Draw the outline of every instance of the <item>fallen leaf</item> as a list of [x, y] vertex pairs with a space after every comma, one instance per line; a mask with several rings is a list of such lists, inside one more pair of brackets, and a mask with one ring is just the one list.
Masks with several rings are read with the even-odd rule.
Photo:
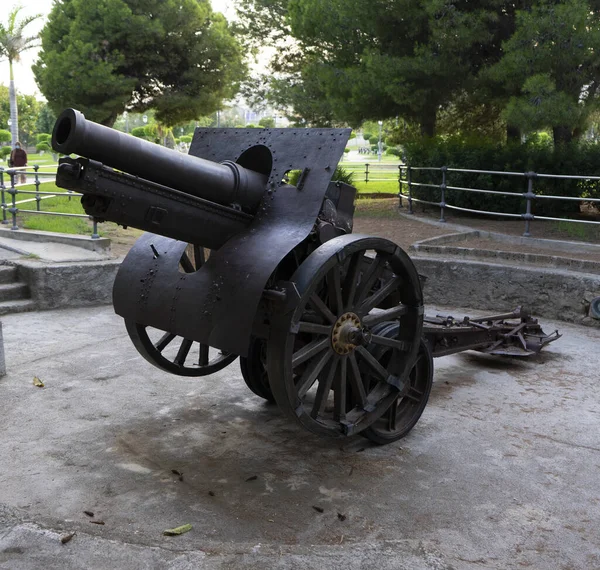
[[248, 482], [252, 481], [257, 480], [258, 477], [255, 475], [253, 476], [252, 476], [246, 479], [245, 481]]
[[337, 515], [339, 520], [341, 521], [345, 521], [347, 517], [343, 514], [338, 512]]
[[184, 474], [176, 469], [172, 469], [171, 472], [176, 475], [181, 476]]
[[208, 491], [209, 496], [214, 497], [215, 495], [216, 494], [212, 491]]
[[316, 511], [320, 513], [323, 513], [324, 511], [325, 510], [321, 507], [317, 506], [312, 506], [312, 508]]
[[66, 544], [66, 543], [70, 542], [75, 535], [76, 533], [74, 532], [63, 536], [62, 536], [60, 540], [62, 544]]
[[90, 517], [94, 517], [94, 513], [92, 511], [86, 510], [85, 509], [84, 514], [85, 514]]
[[162, 535], [169, 536], [177, 536], [188, 532], [193, 529], [191, 524], [186, 524], [181, 526], [170, 529], [165, 530]]
[[44, 384], [37, 376], [33, 378], [33, 382], [34, 386], [39, 387], [44, 387]]
[[98, 525], [105, 525], [105, 522], [103, 521], [89, 521], [90, 523]]

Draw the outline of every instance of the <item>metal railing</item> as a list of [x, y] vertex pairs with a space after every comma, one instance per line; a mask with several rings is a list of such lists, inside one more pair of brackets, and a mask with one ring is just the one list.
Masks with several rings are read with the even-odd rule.
[[[44, 199], [53, 198], [65, 198], [70, 201], [72, 197], [78, 197], [82, 194], [68, 190], [64, 192], [49, 192], [40, 190], [40, 186], [46, 182], [53, 182], [55, 178], [57, 165], [40, 166], [35, 164], [33, 167], [12, 167], [5, 169], [0, 166], [0, 205], [2, 212], [2, 224], [12, 223], [11, 230], [18, 230], [17, 217], [19, 213], [65, 217], [80, 218], [92, 220], [93, 224], [91, 239], [99, 239], [97, 221], [92, 217], [84, 214], [66, 213], [41, 210], [41, 204]], [[18, 181], [22, 176], [33, 173], [35, 190], [24, 190], [18, 187]], [[36, 201], [35, 211], [18, 206]], [[34, 197], [17, 202], [17, 195], [29, 195]], [[5, 199], [9, 194], [9, 204]], [[7, 213], [11, 216], [10, 222]], [[51, 178], [44, 178], [51, 175]]]
[[[600, 182], [600, 176], [560, 175], [544, 174], [532, 172], [512, 172], [449, 168], [445, 166], [439, 167], [418, 167], [406, 165], [398, 165], [399, 207], [403, 207], [402, 200], [407, 199], [407, 210], [408, 214], [413, 214], [413, 202], [440, 207], [440, 222], [446, 222], [444, 210], [449, 209], [478, 214], [498, 216], [524, 220], [525, 226], [524, 237], [530, 237], [531, 221], [540, 220], [578, 223], [596, 225], [600, 225], [600, 221], [560, 218], [533, 214], [533, 203], [538, 200], [556, 200], [585, 202], [600, 205], [600, 198], [585, 198], [574, 196], [558, 196], [543, 194], [535, 194], [534, 189], [534, 180], [539, 179], [576, 180]], [[447, 202], [448, 197], [451, 192], [466, 192], [514, 197], [522, 197], [525, 201], [525, 211], [521, 213], [512, 213], [471, 209], [452, 205]], [[526, 180], [526, 191], [521, 193], [454, 186], [448, 184], [448, 174], [452, 172], [516, 177]], [[437, 171], [441, 173], [441, 180], [439, 184], [416, 182], [412, 179], [414, 171]], [[440, 190], [440, 202], [435, 202], [413, 197], [413, 187], [422, 187]], [[407, 188], [407, 194], [403, 193], [404, 184]]]

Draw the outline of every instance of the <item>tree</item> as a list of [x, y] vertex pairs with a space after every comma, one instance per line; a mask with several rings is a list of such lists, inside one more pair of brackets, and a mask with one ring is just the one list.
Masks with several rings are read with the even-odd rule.
[[[36, 124], [41, 104], [34, 96], [17, 94], [15, 100], [19, 111], [18, 132], [15, 140], [19, 140], [26, 145], [30, 143], [34, 134], [37, 130]], [[0, 125], [7, 125], [12, 112], [10, 101], [9, 88], [0, 84]], [[11, 128], [15, 125], [11, 119]]]
[[286, 49], [278, 49], [272, 84], [275, 100], [290, 99], [294, 105], [302, 104], [303, 94], [310, 96], [310, 113], [315, 107], [315, 100], [324, 103], [319, 110], [321, 116], [357, 125], [366, 120], [375, 120], [399, 116], [410, 123], [419, 125], [422, 134], [430, 136], [435, 133], [438, 112], [451, 104], [456, 95], [471, 90], [481, 68], [498, 60], [501, 42], [511, 30], [505, 21], [514, 4], [498, 0], [462, 2], [445, 2], [433, 0], [244, 0], [243, 11], [249, 3], [254, 9], [247, 11], [246, 19], [253, 18], [244, 28], [251, 34], [258, 16], [264, 21], [275, 14], [282, 14], [285, 24], [275, 23], [275, 31], [271, 37], [279, 41], [286, 31], [296, 40]]
[[512, 95], [505, 111], [505, 116], [508, 121], [527, 130], [541, 129], [549, 127], [553, 129], [555, 144], [568, 142], [582, 131], [590, 114], [597, 108], [600, 79], [600, 62], [598, 55], [600, 48], [600, 27], [598, 7], [595, 3], [582, 0], [541, 0], [529, 9], [517, 12], [517, 23], [515, 32], [504, 45], [504, 57], [492, 68], [491, 73]]
[[55, 113], [69, 106], [77, 107], [90, 119], [111, 126], [123, 111], [143, 112], [154, 108], [158, 122], [169, 126], [215, 112], [222, 105], [222, 101], [234, 95], [245, 72], [241, 48], [221, 14], [212, 12], [209, 0], [60, 0], [56, 0], [42, 35], [42, 51], [33, 69], [38, 85]]
[[9, 11], [8, 18], [8, 22], [6, 26], [0, 23], [0, 58], [4, 58], [8, 59], [9, 65], [9, 89], [10, 111], [12, 142], [13, 148], [17, 141], [19, 133], [18, 110], [13, 69], [13, 62], [18, 62], [20, 58], [21, 53], [35, 46], [39, 36], [25, 36], [25, 28], [32, 22], [41, 17], [41, 15], [30, 16], [18, 21], [17, 18], [22, 8], [19, 5]]
[[52, 133], [54, 125], [56, 121], [56, 116], [50, 108], [47, 103], [42, 103], [39, 110], [38, 117], [36, 124], [36, 132], [41, 133]]

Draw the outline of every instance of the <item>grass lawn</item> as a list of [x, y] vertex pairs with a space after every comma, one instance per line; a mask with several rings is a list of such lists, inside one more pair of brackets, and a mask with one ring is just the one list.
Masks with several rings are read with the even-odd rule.
[[[17, 216], [17, 224], [21, 227], [28, 229], [62, 233], [83, 234], [92, 234], [92, 222], [87, 219], [63, 216], [41, 215], [20, 212]], [[78, 196], [66, 197], [44, 198], [40, 203], [40, 211], [54, 212], [85, 215]], [[53, 183], [46, 183], [40, 186], [40, 190], [46, 192], [55, 192], [59, 194], [66, 194], [64, 190], [59, 188]], [[32, 201], [18, 204], [19, 210], [36, 210], [36, 201]], [[36, 198], [29, 194], [17, 195], [17, 202]], [[19, 190], [35, 190], [34, 183], [18, 187]]]

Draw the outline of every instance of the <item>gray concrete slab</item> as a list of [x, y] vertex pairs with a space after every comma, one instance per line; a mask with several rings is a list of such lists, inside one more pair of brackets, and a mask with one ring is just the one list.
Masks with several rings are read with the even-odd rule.
[[85, 262], [106, 260], [111, 258], [110, 253], [105, 251], [99, 252], [89, 250], [79, 246], [47, 241], [42, 242], [11, 239], [4, 236], [4, 232], [0, 237], [0, 259], [14, 259], [16, 255], [20, 257], [30, 257], [49, 262]]
[[[321, 439], [293, 425], [244, 387], [237, 364], [206, 379], [177, 378], [160, 372], [138, 356], [127, 337], [122, 323], [109, 307], [9, 315], [3, 321], [8, 376], [0, 379], [0, 569], [58, 568], [212, 568], [486, 569], [493, 568], [588, 569], [600, 567], [600, 451], [599, 330], [546, 322], [545, 329], [560, 328], [565, 335], [536, 360], [500, 359], [469, 353], [436, 360], [436, 374], [430, 402], [420, 422], [406, 439], [386, 447], [373, 447], [360, 437], [349, 440]], [[162, 530], [190, 522], [194, 530], [180, 537], [165, 537]], [[61, 535], [77, 532], [68, 544], [60, 544]], [[32, 385], [34, 375], [45, 381], [44, 389]], [[183, 472], [183, 482], [172, 470]]]

